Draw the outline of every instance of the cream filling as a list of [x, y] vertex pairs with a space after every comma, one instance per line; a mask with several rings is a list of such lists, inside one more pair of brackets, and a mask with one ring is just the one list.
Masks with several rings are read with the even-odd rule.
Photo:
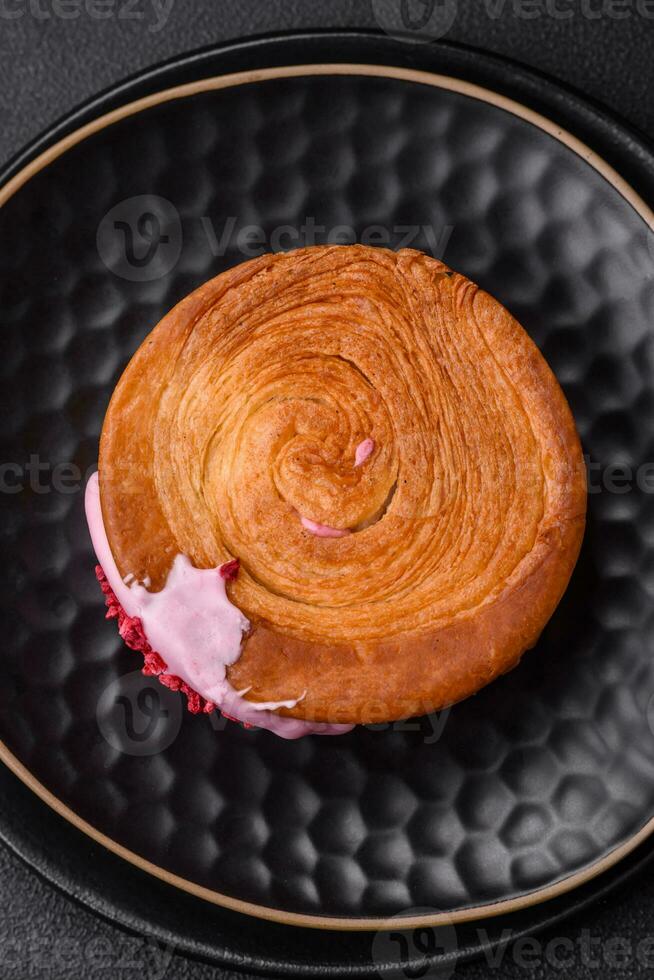
[[266, 729], [284, 738], [293, 739], [310, 734], [342, 734], [351, 730], [355, 725], [306, 721], [281, 716], [275, 713], [278, 708], [294, 708], [304, 697], [275, 702], [252, 702], [243, 698], [247, 691], [236, 692], [227, 679], [227, 667], [236, 662], [241, 654], [243, 635], [250, 627], [249, 621], [227, 596], [225, 583], [218, 569], [197, 569], [185, 555], [177, 555], [163, 589], [152, 594], [131, 575], [120, 576], [108, 542], [101, 509], [98, 473], [88, 481], [85, 498], [86, 516], [96, 556], [114, 593], [128, 616], [140, 618], [147, 641], [166, 663], [168, 672], [178, 676], [207, 700], [214, 702], [222, 711], [239, 721]]

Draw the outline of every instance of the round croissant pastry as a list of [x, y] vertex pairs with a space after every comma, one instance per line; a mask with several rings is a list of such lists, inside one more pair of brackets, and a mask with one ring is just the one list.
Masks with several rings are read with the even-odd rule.
[[[316, 732], [422, 714], [465, 698], [513, 666], [538, 637], [565, 589], [578, 556], [585, 522], [585, 475], [580, 445], [570, 411], [553, 373], [523, 329], [496, 300], [442, 263], [413, 250], [392, 251], [359, 246], [327, 246], [265, 256], [240, 265], [199, 287], [164, 317], [132, 358], [113, 395], [101, 434], [99, 490], [107, 550], [94, 542], [110, 585], [124, 607], [140, 589], [143, 630], [165, 673], [170, 633], [177, 632], [173, 671], [212, 708], [227, 690], [262, 716], [308, 721]], [[157, 599], [176, 575], [175, 611], [157, 620]], [[223, 647], [216, 668], [225, 678], [217, 688], [206, 665], [215, 633]], [[206, 609], [228, 616], [214, 627]], [[185, 614], [201, 593], [203, 609]]]

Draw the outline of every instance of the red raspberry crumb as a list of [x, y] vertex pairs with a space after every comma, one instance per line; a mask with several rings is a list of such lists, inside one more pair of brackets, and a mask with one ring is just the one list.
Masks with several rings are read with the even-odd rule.
[[227, 562], [220, 566], [219, 572], [222, 578], [226, 581], [233, 581], [237, 578], [240, 568], [240, 560], [237, 558]]
[[[186, 696], [188, 709], [191, 713], [196, 714], [201, 712], [209, 714], [217, 707], [214, 703], [205, 699], [180, 678], [167, 672], [167, 666], [159, 654], [153, 650], [146, 638], [140, 619], [136, 617], [128, 617], [108, 582], [101, 566], [96, 565], [95, 574], [104, 595], [107, 608], [106, 619], [118, 619], [118, 630], [126, 645], [136, 651], [142, 653], [144, 660], [143, 675], [156, 676], [161, 683], [173, 691], [179, 691]], [[220, 574], [227, 581], [235, 579], [239, 569], [239, 560], [235, 559], [220, 567]], [[243, 727], [250, 728], [255, 727], [246, 723]]]

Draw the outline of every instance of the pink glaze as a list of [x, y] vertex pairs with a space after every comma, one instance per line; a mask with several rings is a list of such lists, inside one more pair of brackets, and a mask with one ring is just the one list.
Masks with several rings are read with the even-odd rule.
[[250, 627], [249, 621], [227, 598], [225, 581], [218, 569], [197, 569], [183, 554], [176, 557], [163, 590], [153, 594], [127, 574], [126, 583], [118, 572], [105, 531], [100, 502], [98, 473], [88, 480], [85, 499], [87, 520], [95, 552], [113, 592], [127, 615], [139, 618], [148, 642], [164, 661], [168, 672], [177, 676], [206, 699], [216, 704], [224, 714], [244, 723], [267, 729], [284, 738], [293, 739], [310, 734], [344, 734], [355, 726], [306, 721], [284, 717], [274, 713], [277, 708], [293, 708], [305, 696], [278, 702], [249, 702], [243, 696], [247, 691], [236, 692], [226, 678], [226, 668], [240, 657], [243, 633]]
[[355, 453], [355, 467], [362, 465], [372, 454], [375, 448], [375, 441], [371, 438], [366, 438], [358, 446]]
[[318, 537], [337, 538], [343, 537], [348, 535], [352, 532], [348, 529], [339, 529], [335, 528], [315, 522], [301, 515], [300, 519], [303, 526], [313, 534]]

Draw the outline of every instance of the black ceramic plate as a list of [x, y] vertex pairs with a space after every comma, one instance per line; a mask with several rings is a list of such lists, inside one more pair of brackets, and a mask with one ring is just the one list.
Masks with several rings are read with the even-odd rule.
[[[252, 65], [252, 47], [190, 59], [102, 98], [25, 154], [6, 172], [0, 212], [0, 283], [4, 336], [1, 392], [3, 673], [0, 722], [4, 761], [69, 820], [143, 871], [211, 902], [282, 922], [344, 929], [380, 928], [391, 915], [409, 921], [460, 923], [527, 907], [576, 888], [624, 856], [654, 828], [654, 745], [649, 627], [654, 611], [654, 419], [653, 258], [647, 206], [605, 161], [625, 154], [629, 179], [640, 173], [647, 154], [634, 140], [559, 95], [554, 118], [573, 117], [606, 153], [600, 158], [549, 121], [466, 81], [412, 72], [415, 67], [492, 75], [492, 63], [472, 62], [459, 52], [364, 38], [304, 39], [257, 47], [261, 65], [291, 66], [216, 79], [215, 72]], [[114, 384], [134, 348], [165, 311], [200, 282], [260, 250], [354, 238], [430, 250], [489, 290], [514, 312], [544, 352], [569, 397], [590, 463], [589, 527], [579, 565], [564, 601], [535, 649], [517, 670], [448, 714], [382, 730], [359, 728], [345, 738], [307, 738], [296, 743], [183, 713], [180, 699], [137, 674], [138, 661], [105, 621], [83, 517], [81, 483], [95, 462], [102, 418]], [[377, 62], [377, 66], [298, 68], [300, 62], [325, 62]], [[380, 968], [393, 959], [382, 935], [371, 955]], [[447, 951], [457, 940], [447, 930], [440, 937]]]

